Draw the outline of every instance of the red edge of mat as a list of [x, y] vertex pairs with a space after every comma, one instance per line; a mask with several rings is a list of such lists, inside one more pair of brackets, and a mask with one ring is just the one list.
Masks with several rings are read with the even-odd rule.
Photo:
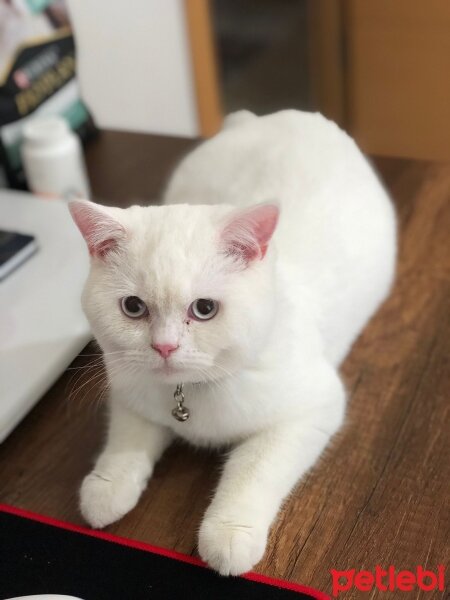
[[[26, 518], [59, 528], [97, 538], [140, 550], [153, 553], [205, 568], [209, 568], [205, 563], [198, 558], [183, 554], [175, 551], [169, 550], [143, 542], [117, 536], [106, 532], [90, 529], [29, 511], [5, 504], [0, 504], [0, 511]], [[310, 595], [317, 600], [330, 600], [330, 596], [315, 589], [292, 582], [272, 578], [261, 574], [251, 572], [241, 576], [245, 579]]]

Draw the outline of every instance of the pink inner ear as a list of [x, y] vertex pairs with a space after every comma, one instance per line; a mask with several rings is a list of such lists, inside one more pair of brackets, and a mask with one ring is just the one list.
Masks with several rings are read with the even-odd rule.
[[267, 251], [268, 245], [276, 227], [279, 216], [279, 208], [275, 205], [268, 204], [256, 206], [239, 213], [233, 217], [223, 230], [222, 235], [222, 239], [225, 244], [227, 253], [240, 257], [247, 263], [253, 260], [264, 258]]
[[121, 224], [108, 213], [108, 209], [95, 204], [91, 202], [82, 200], [80, 201], [76, 200], [69, 204], [70, 211], [74, 220], [86, 242], [91, 256], [103, 258], [108, 252], [117, 247], [120, 240], [125, 237], [125, 230]]

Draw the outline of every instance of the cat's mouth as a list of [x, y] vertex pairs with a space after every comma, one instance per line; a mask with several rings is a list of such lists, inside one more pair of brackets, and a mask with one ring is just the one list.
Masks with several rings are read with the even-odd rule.
[[177, 367], [170, 364], [165, 363], [163, 364], [153, 368], [152, 370], [157, 373], [159, 373], [165, 375], [170, 375], [182, 371], [182, 369], [178, 368]]
[[179, 366], [166, 363], [158, 366], [152, 367], [151, 371], [154, 375], [163, 382], [172, 384], [185, 383], [199, 383], [205, 380], [203, 373], [199, 373], [195, 368], [191, 369], [185, 366]]
[[165, 382], [169, 383], [183, 381], [187, 378], [189, 378], [189, 370], [184, 367], [172, 364], [166, 362], [157, 366], [152, 367], [152, 373]]

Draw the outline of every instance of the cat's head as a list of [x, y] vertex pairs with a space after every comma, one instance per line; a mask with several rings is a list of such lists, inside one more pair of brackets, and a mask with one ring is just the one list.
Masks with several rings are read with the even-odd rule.
[[274, 282], [273, 253], [267, 249], [278, 220], [278, 208], [274, 205], [259, 205], [242, 210], [222, 205], [211, 206], [177, 205], [145, 207], [134, 206], [128, 209], [106, 208], [87, 201], [73, 201], [70, 206], [72, 215], [86, 241], [91, 257], [91, 271], [83, 293], [83, 307], [96, 337], [107, 357], [108, 364], [129, 373], [147, 372], [159, 381], [169, 383], [207, 381], [219, 379], [251, 363], [259, 353], [271, 328], [274, 311]]

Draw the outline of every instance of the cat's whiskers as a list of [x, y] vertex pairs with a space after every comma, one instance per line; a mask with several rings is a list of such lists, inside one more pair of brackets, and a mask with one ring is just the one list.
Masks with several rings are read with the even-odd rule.
[[[101, 383], [102, 379], [106, 381], [106, 377], [103, 369], [98, 371], [92, 375], [83, 383], [76, 389], [72, 391], [69, 395], [68, 400], [69, 404], [73, 403], [75, 400], [79, 403], [83, 403], [86, 398], [90, 397], [90, 393], [95, 387]], [[80, 399], [80, 395], [83, 389], [85, 390], [83, 395]]]
[[66, 394], [70, 387], [69, 395], [69, 399], [70, 399], [75, 389], [78, 389], [79, 385], [84, 379], [86, 375], [92, 372], [98, 372], [103, 369], [103, 365], [101, 362], [97, 362], [94, 364], [90, 364], [85, 366], [78, 369], [74, 369], [74, 372], [69, 379], [66, 385], [65, 390]]
[[116, 351], [104, 353], [81, 354], [80, 357], [85, 357], [92, 356], [97, 357], [86, 363], [88, 364], [72, 367], [68, 367], [65, 371], [74, 371], [74, 373], [69, 380], [66, 386], [66, 390], [72, 383], [72, 391], [84, 377], [84, 371], [89, 371], [95, 369], [104, 369], [104, 358], [105, 356], [109, 357], [108, 362], [111, 362], [111, 358], [121, 358], [127, 354], [127, 351], [119, 350], [121, 351]]
[[[133, 365], [120, 363], [117, 363], [110, 366], [109, 370], [102, 369], [103, 380], [101, 377], [94, 380], [99, 374], [93, 376], [87, 383], [92, 382], [94, 383], [92, 384], [81, 399], [81, 403], [88, 397], [93, 400], [90, 404], [91, 409], [97, 410], [102, 404], [106, 395], [111, 390], [111, 384], [109, 379], [109, 375], [122, 374], [126, 373], [133, 374]], [[91, 397], [91, 391], [100, 385], [100, 394]]]
[[[191, 369], [198, 371], [203, 378], [201, 382], [202, 384], [206, 384], [211, 391], [215, 391], [222, 390], [228, 393], [232, 392], [231, 391], [232, 379], [236, 378], [237, 374], [235, 373], [231, 373], [216, 363], [211, 364], [208, 356], [208, 363], [206, 367], [198, 363], [189, 365]], [[227, 376], [218, 375], [213, 372], [217, 366]]]
[[[68, 386], [73, 378], [78, 375], [78, 377], [72, 385], [72, 389], [69, 394], [68, 401], [71, 402], [75, 400], [80, 401], [79, 395], [84, 388], [91, 383], [93, 384], [85, 393], [81, 399], [81, 403], [101, 381], [102, 375], [107, 381], [107, 374], [105, 366], [103, 362], [103, 356], [101, 356], [90, 364], [80, 367], [82, 373], [76, 372], [68, 382]], [[109, 360], [109, 368], [112, 368], [122, 361], [122, 357], [116, 356]], [[82, 383], [87, 373], [89, 374], [93, 371], [92, 375], [87, 380]]]

